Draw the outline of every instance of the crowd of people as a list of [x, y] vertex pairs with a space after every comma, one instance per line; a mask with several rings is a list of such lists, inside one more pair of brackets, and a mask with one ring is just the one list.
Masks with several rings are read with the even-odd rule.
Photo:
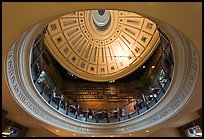
[[[126, 110], [125, 107], [120, 108], [116, 108], [112, 110], [108, 110], [102, 109], [99, 110], [86, 108], [87, 109], [83, 109], [83, 107], [76, 103], [72, 100], [63, 96], [63, 95], [58, 92], [60, 91], [56, 91], [56, 87], [51, 93], [50, 97], [50, 101], [54, 101], [58, 106], [66, 110], [79, 116], [91, 119], [106, 119], [117, 118], [121, 117], [126, 116], [129, 114]], [[132, 101], [134, 104], [133, 106], [135, 111], [134, 112], [138, 111], [144, 107], [148, 107], [148, 105], [153, 99], [152, 97], [142, 94], [141, 93], [141, 97]]]

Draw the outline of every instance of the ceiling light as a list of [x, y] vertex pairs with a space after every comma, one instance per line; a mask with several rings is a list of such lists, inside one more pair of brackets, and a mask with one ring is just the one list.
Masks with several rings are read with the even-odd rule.
[[7, 135], [7, 136], [12, 134], [13, 133], [13, 129], [12, 131], [11, 126], [13, 122], [12, 122], [9, 128], [7, 128], [3, 133], [2, 131], [2, 135]]
[[115, 82], [115, 80], [111, 80], [111, 81], [108, 82], [110, 83]]
[[198, 132], [200, 133], [195, 133], [195, 135], [200, 136], [202, 136], [202, 132]]
[[56, 130], [56, 132], [59, 132], [59, 130]]
[[202, 130], [200, 129], [196, 129], [192, 131], [194, 132], [194, 134], [198, 136], [202, 136]]
[[155, 66], [152, 66], [152, 68], [155, 68]]
[[2, 135], [10, 135], [12, 133], [7, 132], [3, 132]]
[[148, 131], [150, 130], [146, 130], [146, 133], [150, 132]]
[[142, 67], [145, 68], [145, 66]]

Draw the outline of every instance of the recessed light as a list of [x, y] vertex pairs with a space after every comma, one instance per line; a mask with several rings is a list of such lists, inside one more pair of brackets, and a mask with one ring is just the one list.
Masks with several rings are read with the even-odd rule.
[[150, 132], [148, 131], [150, 130], [146, 130], [146, 133]]
[[10, 135], [12, 133], [8, 132], [3, 132], [2, 135]]
[[56, 130], [56, 132], [59, 132], [59, 130]]

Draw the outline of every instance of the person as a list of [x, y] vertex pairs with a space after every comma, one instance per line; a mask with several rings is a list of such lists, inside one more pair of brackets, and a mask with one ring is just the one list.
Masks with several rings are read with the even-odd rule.
[[102, 110], [98, 110], [97, 113], [97, 117], [98, 119], [102, 119], [103, 118], [102, 115], [103, 117], [102, 112], [103, 108]]
[[88, 118], [92, 119], [93, 118], [93, 114], [91, 110], [89, 108], [88, 113]]
[[134, 99], [134, 108], [137, 112], [139, 106], [137, 105], [139, 104], [137, 99]]
[[53, 100], [54, 97], [55, 99], [56, 95], [56, 86], [52, 91], [51, 101], [52, 100]]
[[82, 117], [84, 117], [83, 112], [83, 108], [81, 106], [78, 111], [78, 115]]
[[67, 101], [66, 100], [64, 106], [67, 111], [68, 111], [68, 109], [69, 105]]
[[77, 109], [74, 103], [71, 103], [70, 106], [70, 111], [75, 114], [77, 113]]
[[93, 118], [96, 118], [97, 116], [97, 112], [95, 108], [93, 111], [92, 109]]
[[113, 115], [114, 113], [114, 118], [118, 118], [118, 108], [116, 108], [115, 110], [114, 108]]
[[141, 97], [142, 101], [140, 105], [141, 105], [141, 108], [145, 107], [147, 104], [146, 105], [147, 102], [145, 98], [144, 94], [141, 94]]
[[149, 104], [150, 102], [149, 96], [145, 96], [147, 106]]
[[122, 117], [122, 109], [120, 107], [119, 112], [119, 117]]
[[64, 96], [62, 94], [59, 101], [59, 105], [60, 107], [64, 99]]
[[107, 111], [105, 111], [105, 112], [104, 116], [105, 114], [104, 119], [109, 119], [109, 116]]

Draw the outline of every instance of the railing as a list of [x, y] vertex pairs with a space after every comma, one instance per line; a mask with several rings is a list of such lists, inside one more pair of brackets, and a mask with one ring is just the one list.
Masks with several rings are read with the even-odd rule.
[[[46, 61], [44, 58], [48, 52], [45, 47], [43, 43], [43, 39], [45, 34], [46, 29], [44, 29], [42, 33], [38, 36], [34, 43], [32, 51], [32, 59], [31, 70], [33, 81], [38, 91], [41, 95], [51, 106], [59, 111], [64, 114], [76, 119], [83, 121], [95, 123], [111, 123], [126, 120], [139, 115], [143, 113], [155, 105], [162, 97], [165, 93], [170, 83], [173, 70], [173, 63], [174, 63], [172, 54], [171, 45], [161, 32], [161, 45], [159, 46], [162, 54], [158, 61], [162, 64], [158, 64], [159, 62], [155, 65], [155, 69], [159, 69], [159, 73], [154, 80], [149, 89], [146, 96], [142, 95], [140, 99], [133, 100], [125, 105], [120, 107], [113, 110], [100, 110], [96, 111], [88, 109], [86, 110], [83, 109], [71, 99], [64, 97], [60, 90], [55, 86], [48, 75], [45, 70], [46, 68]], [[133, 108], [135, 109], [128, 109]]]

